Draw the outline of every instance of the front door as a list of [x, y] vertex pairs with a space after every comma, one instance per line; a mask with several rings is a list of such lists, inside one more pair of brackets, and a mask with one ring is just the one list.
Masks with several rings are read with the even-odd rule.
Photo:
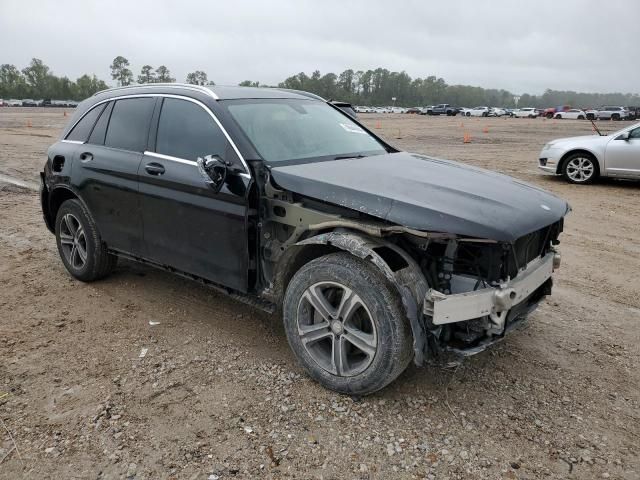
[[608, 174], [612, 176], [640, 177], [640, 127], [629, 131], [629, 137], [626, 141], [619, 136], [613, 139], [607, 144], [605, 156], [605, 166]]
[[[239, 160], [226, 137], [205, 106], [189, 99], [164, 98], [157, 123], [155, 150], [145, 152], [139, 168], [141, 206], [146, 254], [149, 259], [162, 265], [195, 275], [241, 291], [246, 291], [248, 270], [247, 207], [247, 189], [250, 179], [244, 170], [240, 174]], [[217, 155], [230, 164], [227, 182], [218, 193], [213, 190], [197, 168], [196, 159], [207, 155]]]

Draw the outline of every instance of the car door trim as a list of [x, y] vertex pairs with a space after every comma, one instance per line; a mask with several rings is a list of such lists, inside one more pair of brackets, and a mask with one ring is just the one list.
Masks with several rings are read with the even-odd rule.
[[[250, 170], [246, 161], [240, 152], [236, 144], [217, 117], [208, 106], [200, 101], [187, 96], [174, 94], [156, 93], [141, 93], [139, 94], [121, 95], [102, 100], [92, 105], [73, 125], [69, 130], [70, 133], [80, 120], [82, 120], [87, 113], [100, 104], [122, 99], [151, 97], [154, 98], [160, 97], [165, 98], [173, 98], [188, 101], [198, 105], [205, 110], [221, 130], [227, 140], [231, 145], [242, 164], [245, 171], [240, 174], [251, 178]], [[62, 142], [84, 144], [85, 142], [63, 139]]]
[[[160, 159], [176, 162], [193, 166], [197, 166], [197, 162], [194, 160], [186, 159], [172, 156], [150, 151], [144, 151], [143, 153], [144, 155]], [[246, 173], [241, 172], [238, 175], [244, 178], [251, 179], [251, 175]]]

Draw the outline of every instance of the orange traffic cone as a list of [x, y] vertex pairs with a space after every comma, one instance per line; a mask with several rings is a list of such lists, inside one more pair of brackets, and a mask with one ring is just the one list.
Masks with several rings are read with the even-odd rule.
[[380, 122], [376, 122], [376, 124], [375, 128], [377, 129], [381, 129], [381, 127]]
[[489, 133], [488, 125], [487, 127], [486, 125], [483, 129], [483, 133]]
[[469, 133], [465, 132], [463, 138], [463, 143], [471, 143], [471, 135]]

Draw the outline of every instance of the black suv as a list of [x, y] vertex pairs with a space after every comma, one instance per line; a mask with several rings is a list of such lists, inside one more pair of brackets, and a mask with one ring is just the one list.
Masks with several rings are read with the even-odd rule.
[[72, 275], [82, 281], [98, 280], [113, 271], [119, 257], [142, 262], [205, 283], [282, 316], [290, 346], [308, 374], [327, 387], [343, 393], [369, 394], [392, 382], [413, 359], [417, 364], [455, 360], [482, 350], [519, 324], [551, 289], [553, 269], [560, 264], [555, 250], [568, 203], [542, 190], [498, 174], [439, 159], [398, 151], [330, 102], [305, 93], [264, 88], [156, 84], [110, 89], [81, 102], [59, 140], [50, 147], [42, 179], [41, 199], [45, 222], [55, 236], [62, 261]]

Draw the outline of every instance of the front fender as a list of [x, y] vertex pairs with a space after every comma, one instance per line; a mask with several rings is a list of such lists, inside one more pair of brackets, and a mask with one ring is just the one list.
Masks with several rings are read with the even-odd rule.
[[[413, 335], [414, 357], [414, 362], [420, 366], [424, 363], [426, 344], [426, 331], [421, 320], [421, 305], [429, 288], [426, 280], [415, 260], [404, 251], [396, 245], [383, 239], [369, 237], [349, 230], [336, 230], [311, 237], [294, 244], [299, 246], [312, 245], [326, 245], [346, 251], [357, 257], [370, 262], [378, 268], [397, 290], [401, 298], [405, 312], [410, 323]], [[398, 261], [390, 261], [393, 256]], [[402, 263], [398, 259], [398, 255], [402, 259]], [[393, 263], [393, 269], [389, 264]]]

